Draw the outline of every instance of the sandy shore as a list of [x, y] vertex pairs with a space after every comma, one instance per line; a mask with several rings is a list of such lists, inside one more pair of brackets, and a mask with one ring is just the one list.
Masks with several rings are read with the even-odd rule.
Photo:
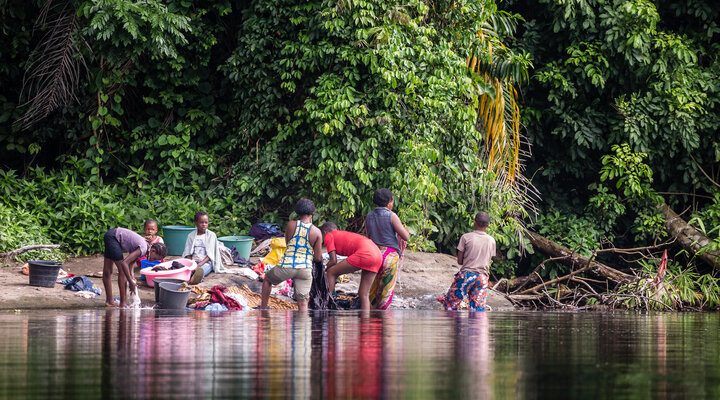
[[[0, 293], [0, 309], [71, 309], [104, 308], [105, 298], [103, 285], [100, 276], [103, 265], [103, 256], [88, 256], [68, 259], [63, 265], [64, 270], [77, 276], [86, 275], [99, 287], [103, 289], [103, 294], [89, 299], [82, 297], [58, 284], [51, 288], [28, 286], [28, 276], [21, 273], [21, 263], [0, 268], [0, 284], [3, 289]], [[440, 309], [439, 304], [435, 299], [447, 291], [458, 268], [453, 257], [445, 254], [414, 252], [407, 252], [402, 270], [399, 276], [392, 308], [429, 309]], [[219, 284], [227, 286], [241, 286], [246, 283], [254, 292], [260, 292], [261, 283], [238, 275], [230, 274], [210, 274], [200, 286], [209, 288]], [[513, 306], [505, 297], [490, 290], [488, 296], [488, 304], [495, 310], [513, 310]], [[141, 282], [139, 286], [139, 294], [144, 306], [154, 306], [154, 289]], [[349, 292], [356, 292], [360, 273], [350, 275], [350, 282], [337, 285], [337, 289]], [[117, 284], [117, 270], [113, 276], [113, 292], [115, 298], [119, 296]]]

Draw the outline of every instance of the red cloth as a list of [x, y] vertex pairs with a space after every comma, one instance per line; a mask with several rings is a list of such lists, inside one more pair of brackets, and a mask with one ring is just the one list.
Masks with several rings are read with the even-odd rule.
[[230, 297], [225, 296], [224, 293], [227, 289], [227, 287], [221, 285], [216, 285], [207, 292], [211, 294], [211, 302], [225, 305], [229, 310], [242, 310], [242, 307], [237, 301]]
[[359, 234], [346, 231], [333, 231], [325, 235], [324, 242], [327, 249], [328, 253], [335, 251], [337, 255], [348, 256], [347, 261], [353, 266], [362, 269], [377, 273], [382, 264], [382, 255], [377, 245], [368, 238]]

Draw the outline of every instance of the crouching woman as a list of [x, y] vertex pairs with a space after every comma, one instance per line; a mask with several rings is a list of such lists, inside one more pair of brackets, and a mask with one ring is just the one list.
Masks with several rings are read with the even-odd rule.
[[[330, 260], [327, 264], [326, 273], [330, 292], [334, 292], [336, 281], [339, 276], [361, 270], [361, 279], [358, 291], [362, 310], [370, 310], [369, 294], [371, 286], [382, 264], [382, 254], [373, 241], [366, 237], [356, 233], [345, 231], [339, 231], [336, 225], [331, 222], [327, 222], [322, 225], [321, 229]], [[339, 262], [337, 260], [337, 255], [346, 256], [347, 258]]]

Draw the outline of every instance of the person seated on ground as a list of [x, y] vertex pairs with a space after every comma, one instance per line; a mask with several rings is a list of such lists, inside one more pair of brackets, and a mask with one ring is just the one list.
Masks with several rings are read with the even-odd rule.
[[[336, 225], [331, 222], [326, 222], [321, 227], [324, 242], [329, 255], [326, 272], [330, 293], [334, 292], [336, 281], [339, 276], [361, 270], [361, 279], [358, 293], [362, 310], [370, 310], [369, 294], [370, 288], [382, 263], [382, 255], [376, 245], [368, 238], [356, 233], [345, 231], [339, 231]], [[337, 260], [337, 255], [347, 256], [347, 258], [339, 262]]]
[[[133, 270], [131, 266], [142, 256], [146, 256], [151, 261], [160, 260], [167, 256], [167, 247], [161, 243], [150, 244], [140, 235], [126, 228], [114, 228], [107, 231], [104, 236], [104, 252], [103, 283], [105, 289], [107, 306], [115, 306], [126, 307], [126, 287], [129, 283], [131, 294], [136, 294], [137, 284], [133, 276]], [[113, 263], [118, 267], [118, 284], [120, 292], [120, 304], [115, 303], [112, 291], [112, 283]], [[123, 259], [123, 252], [128, 252], [127, 256]]]
[[485, 232], [490, 222], [489, 214], [485, 212], [480, 212], [475, 215], [474, 226], [474, 232], [467, 233], [462, 236], [457, 247], [457, 262], [461, 265], [461, 269], [455, 276], [454, 281], [445, 296], [437, 298], [446, 310], [456, 310], [465, 296], [469, 295], [469, 310], [474, 311], [485, 311], [490, 261], [496, 253], [496, 243], [493, 237]]
[[312, 285], [312, 273], [313, 261], [322, 262], [322, 236], [320, 230], [312, 224], [313, 215], [315, 211], [314, 203], [310, 199], [300, 198], [295, 207], [295, 212], [298, 216], [297, 220], [289, 220], [285, 233], [285, 239], [287, 244], [282, 261], [275, 267], [269, 270], [265, 275], [262, 288], [261, 308], [266, 310], [272, 286], [292, 278], [294, 289], [294, 298], [297, 302], [299, 311], [307, 311], [308, 307], [309, 292]]
[[408, 230], [404, 227], [400, 219], [392, 210], [394, 203], [393, 193], [388, 188], [382, 188], [374, 191], [373, 200], [377, 207], [366, 215], [366, 227], [368, 236], [379, 248], [382, 255], [382, 263], [377, 275], [370, 289], [370, 300], [373, 308], [385, 310], [390, 306], [393, 297], [401, 254], [400, 240], [407, 242], [410, 237]]
[[[158, 228], [158, 222], [152, 219], [147, 219], [144, 224], [143, 230], [145, 234], [145, 240], [151, 245], [157, 243], [164, 243], [163, 237], [157, 236]], [[142, 269], [142, 261], [147, 259], [144, 255], [137, 260], [137, 265], [138, 269]], [[161, 262], [164, 260], [156, 260]]]
[[206, 276], [213, 272], [222, 272], [224, 269], [219, 247], [219, 242], [215, 233], [208, 229], [209, 223], [209, 214], [203, 211], [198, 211], [194, 217], [194, 223], [197, 228], [188, 235], [182, 256], [197, 262], [197, 267], [189, 282], [191, 285], [196, 285], [202, 282]]

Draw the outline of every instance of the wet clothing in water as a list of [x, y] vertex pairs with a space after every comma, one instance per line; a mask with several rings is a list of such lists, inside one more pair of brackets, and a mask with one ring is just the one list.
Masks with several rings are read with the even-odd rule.
[[324, 267], [322, 262], [313, 262], [313, 266], [312, 275], [313, 275], [312, 284], [310, 288], [308, 304], [308, 308], [312, 310], [324, 310], [329, 309], [334, 310], [338, 308], [330, 292]]
[[454, 282], [445, 296], [437, 299], [446, 310], [456, 310], [466, 295], [469, 297], [469, 311], [484, 311], [486, 306], [488, 279], [487, 275], [474, 272], [460, 270], [455, 276]]
[[371, 240], [364, 236], [352, 232], [336, 230], [325, 234], [325, 243], [328, 253], [335, 251], [337, 255], [347, 256], [348, 263], [355, 267], [377, 273], [382, 263], [382, 255], [379, 249]]
[[303, 269], [307, 268], [308, 269], [312, 268], [314, 252], [313, 248], [309, 241], [309, 232], [313, 225], [309, 223], [306, 224], [298, 220], [293, 236], [287, 244], [283, 259], [278, 267], [283, 268]]

